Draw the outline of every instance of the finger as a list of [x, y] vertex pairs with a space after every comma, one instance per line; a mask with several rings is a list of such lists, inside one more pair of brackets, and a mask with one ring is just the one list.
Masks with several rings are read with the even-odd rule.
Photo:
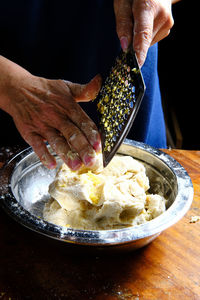
[[101, 87], [102, 80], [100, 75], [98, 73], [89, 83], [85, 84], [79, 84], [66, 81], [65, 82], [70, 89], [72, 95], [77, 102], [88, 101], [95, 98], [97, 95]]
[[160, 30], [162, 31], [157, 31], [159, 32], [155, 33], [151, 43], [151, 46], [155, 44], [156, 43], [157, 43], [162, 40], [162, 39], [166, 37], [170, 34], [170, 30], [166, 31], [167, 30]]
[[169, 35], [170, 31], [174, 24], [173, 16], [172, 15], [171, 8], [166, 9], [168, 8], [161, 7], [154, 21], [153, 37], [152, 40], [151, 45], [152, 45], [158, 42], [164, 38]]
[[50, 169], [54, 169], [56, 166], [56, 161], [54, 157], [50, 154], [42, 137], [39, 135], [35, 133], [30, 133], [26, 138], [27, 143], [32, 147], [34, 151], [38, 156], [43, 165]]
[[46, 138], [54, 152], [67, 164], [69, 168], [73, 170], [77, 170], [81, 167], [82, 163], [82, 162], [77, 152], [73, 153], [70, 148], [65, 138], [61, 136], [60, 136], [59, 132], [55, 130], [52, 128], [53, 129], [48, 129], [45, 134], [46, 136]]
[[114, 0], [114, 8], [116, 23], [116, 30], [123, 50], [126, 51], [129, 45], [131, 44], [132, 40], [132, 35], [133, 29], [132, 31], [133, 26], [132, 13], [132, 1], [130, 0]]
[[[72, 128], [79, 128], [86, 138], [89, 143], [97, 153], [101, 150], [101, 140], [100, 135], [95, 124], [82, 109], [79, 104], [75, 103], [72, 97], [72, 99], [68, 103], [68, 107], [67, 114], [68, 118], [72, 121], [67, 123], [71, 126], [71, 122], [75, 125], [77, 125]], [[66, 119], [63, 119], [61, 123], [59, 121], [59, 127], [56, 129], [60, 130], [58, 131], [63, 130], [62, 127], [66, 127]], [[58, 126], [56, 123], [54, 127]], [[64, 123], [62, 126], [62, 122]]]
[[77, 126], [76, 126], [69, 120], [65, 120], [61, 125], [60, 129], [59, 129], [62, 134], [68, 143], [71, 149], [72, 149], [79, 154], [79, 156], [84, 164], [87, 166], [91, 166], [94, 164], [95, 160], [95, 152], [91, 145], [89, 144], [87, 139], [81, 130], [79, 130]]
[[82, 132], [84, 132], [85, 135], [92, 146], [97, 153], [101, 151], [101, 138], [96, 126], [93, 122], [89, 121], [85, 122], [82, 121], [80, 125], [80, 128]]
[[136, 0], [134, 2], [133, 8], [134, 24], [133, 43], [133, 47], [136, 53], [138, 61], [140, 67], [143, 65], [146, 58], [147, 52], [151, 44], [153, 31], [154, 16], [154, 12], [153, 8], [149, 5], [147, 5], [148, 1], [144, 1]]

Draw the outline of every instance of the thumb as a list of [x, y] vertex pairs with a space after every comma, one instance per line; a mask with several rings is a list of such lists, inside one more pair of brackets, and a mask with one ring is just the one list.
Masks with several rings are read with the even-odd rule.
[[70, 90], [72, 95], [76, 101], [77, 102], [86, 102], [91, 100], [95, 98], [97, 95], [101, 87], [102, 80], [100, 75], [98, 74], [88, 83], [87, 84], [83, 84], [73, 83], [69, 81], [65, 81]]

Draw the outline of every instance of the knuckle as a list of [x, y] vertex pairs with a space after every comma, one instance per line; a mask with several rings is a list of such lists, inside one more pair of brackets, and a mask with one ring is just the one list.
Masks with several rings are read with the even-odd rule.
[[60, 157], [66, 154], [69, 149], [69, 147], [65, 138], [61, 136], [58, 132], [56, 132], [53, 130], [49, 130], [46, 134], [47, 139], [51, 147]]
[[48, 142], [49, 142], [53, 150], [57, 150], [56, 149], [58, 146], [59, 145], [62, 143], [63, 143], [63, 138], [60, 136], [49, 136], [48, 138]]
[[163, 7], [161, 9], [159, 18], [161, 23], [164, 24], [165, 27], [169, 29], [173, 26], [174, 22], [171, 12], [171, 10], [170, 12], [167, 8]]
[[123, 25], [127, 25], [128, 23], [128, 26], [130, 22], [129, 18], [128, 18], [125, 16], [118, 16], [117, 19], [118, 24]]
[[154, 14], [157, 8], [157, 2], [154, 0], [145, 0], [147, 1], [142, 1], [144, 5], [144, 8], [149, 11], [152, 11]]
[[82, 145], [82, 146], [79, 150], [78, 152], [81, 158], [83, 158], [86, 153], [92, 153], [93, 151], [92, 147], [88, 144], [84, 145]]
[[89, 121], [91, 122], [82, 122], [80, 128], [81, 130], [85, 135], [88, 139], [89, 140], [94, 140], [94, 137], [97, 137], [98, 133], [98, 130], [96, 126], [93, 122]]
[[147, 27], [143, 28], [143, 29], [139, 31], [135, 31], [134, 33], [135, 39], [139, 44], [142, 41], [148, 43], [150, 43], [152, 38], [152, 31], [150, 27]]
[[54, 145], [56, 146], [51, 145], [53, 149], [54, 146], [54, 149], [53, 150], [61, 157], [66, 155], [69, 150], [69, 148], [67, 144], [67, 143], [62, 140], [60, 140]]
[[35, 149], [37, 149], [43, 147], [44, 143], [42, 139], [35, 135], [32, 135], [32, 137], [30, 141], [31, 141], [31, 146]]
[[82, 134], [81, 133], [77, 131], [78, 132], [73, 131], [75, 132], [71, 132], [71, 133], [68, 137], [68, 141], [71, 145], [75, 144], [75, 142], [79, 141], [79, 143], [82, 138]]
[[151, 41], [152, 36], [152, 32], [150, 28], [148, 26], [147, 28], [140, 32], [141, 36], [142, 36], [143, 40], [147, 41]]
[[85, 144], [87, 144], [87, 141], [83, 134], [77, 127], [73, 125], [71, 125], [64, 127], [62, 130], [62, 132], [67, 141], [69, 145], [77, 150], [80, 147]]
[[165, 37], [166, 37], [170, 34], [170, 30], [168, 30], [167, 32], [166, 30]]
[[81, 132], [76, 132], [78, 133], [75, 133], [71, 136], [70, 137], [68, 140], [69, 145], [73, 147], [76, 151], [80, 151], [78, 150], [81, 149], [87, 146], [88, 144], [88, 142], [86, 138]]
[[64, 127], [62, 133], [63, 131], [63, 134], [67, 139], [69, 141], [74, 139], [75, 136], [76, 138], [79, 134], [79, 130], [73, 125], [69, 124], [68, 126]]
[[135, 16], [138, 12], [138, 11], [142, 12], [143, 11], [148, 11], [149, 13], [152, 12], [150, 13], [155, 13], [156, 9], [157, 9], [157, 5], [155, 1], [156, 0], [147, 0], [143, 1], [135, 1], [135, 3], [133, 5], [133, 13]]
[[114, 10], [116, 15], [123, 13], [125, 13], [131, 8], [132, 4], [132, 0], [114, 0]]
[[63, 121], [57, 124], [59, 124], [58, 129], [64, 136], [67, 136], [71, 134], [69, 133], [73, 131], [72, 130], [73, 124], [67, 120], [61, 120]]
[[80, 127], [80, 128], [82, 131], [88, 133], [86, 132], [90, 132], [94, 129], [96, 129], [96, 126], [95, 125], [92, 121], [88, 120], [90, 121], [81, 122]]
[[79, 104], [77, 104], [75, 102], [71, 104], [69, 108], [69, 115], [71, 120], [72, 118], [72, 120], [77, 118], [78, 112], [77, 106], [75, 106]]
[[116, 28], [117, 32], [120, 37], [123, 36], [131, 35], [132, 31], [132, 28], [133, 26], [131, 21], [123, 20], [116, 24]]
[[174, 20], [172, 16], [169, 16], [166, 21], [166, 25], [168, 29], [171, 29], [172, 28], [174, 24]]
[[79, 153], [82, 158], [83, 156], [83, 154], [91, 148], [91, 147], [86, 137], [82, 132], [78, 131], [75, 133], [74, 131], [72, 135], [71, 134], [67, 140], [69, 145], [72, 149], [73, 149], [78, 153]]
[[32, 138], [33, 133], [31, 132], [33, 132], [33, 128], [27, 125], [25, 126], [22, 127], [24, 128], [20, 128], [20, 132], [25, 141], [29, 143], [30, 145], [30, 141], [31, 141], [33, 137]]

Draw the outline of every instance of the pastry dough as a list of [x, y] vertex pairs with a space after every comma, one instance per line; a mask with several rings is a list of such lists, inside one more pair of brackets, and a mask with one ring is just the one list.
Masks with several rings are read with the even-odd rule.
[[100, 153], [97, 158], [97, 162], [92, 170], [84, 167], [77, 171], [71, 171], [64, 163], [60, 168], [54, 180], [49, 187], [49, 192], [52, 198], [45, 206], [44, 211], [44, 219], [52, 223], [59, 225], [77, 229], [95, 230], [121, 228], [144, 223], [158, 216], [166, 210], [166, 201], [164, 197], [160, 195], [148, 194], [149, 186], [149, 180], [146, 174], [144, 165], [130, 156], [116, 155], [107, 167], [103, 169], [102, 164], [102, 158]]

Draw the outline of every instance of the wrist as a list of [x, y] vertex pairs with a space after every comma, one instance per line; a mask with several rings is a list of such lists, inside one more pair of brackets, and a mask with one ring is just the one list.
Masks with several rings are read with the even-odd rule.
[[15, 63], [2, 56], [0, 56], [0, 70], [1, 74], [0, 81], [0, 109], [2, 109], [8, 113], [11, 114], [11, 101], [14, 100], [14, 92], [21, 84], [22, 80], [26, 77], [31, 75], [29, 72]]

